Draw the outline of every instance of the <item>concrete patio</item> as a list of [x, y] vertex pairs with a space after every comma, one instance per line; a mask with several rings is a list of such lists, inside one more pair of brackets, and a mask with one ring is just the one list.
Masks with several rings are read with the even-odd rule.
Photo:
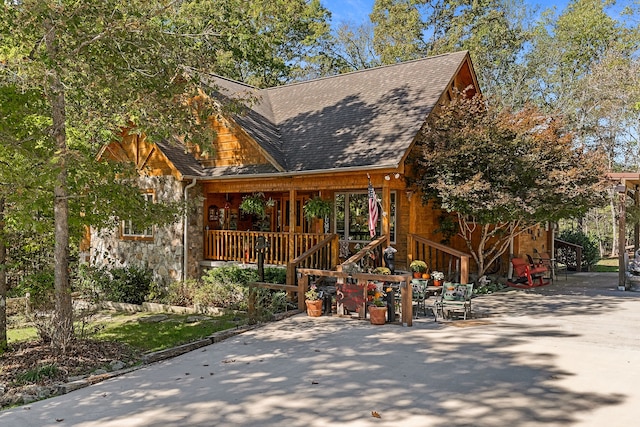
[[640, 415], [640, 293], [617, 291], [617, 273], [574, 273], [550, 286], [531, 290], [512, 290], [473, 299], [474, 320], [437, 323], [426, 317], [415, 320], [413, 328], [394, 325], [372, 326], [368, 322], [334, 317], [311, 318], [300, 315], [259, 328], [227, 340], [71, 393], [0, 413], [0, 426], [89, 426], [112, 427], [143, 426], [439, 426], [634, 426]]

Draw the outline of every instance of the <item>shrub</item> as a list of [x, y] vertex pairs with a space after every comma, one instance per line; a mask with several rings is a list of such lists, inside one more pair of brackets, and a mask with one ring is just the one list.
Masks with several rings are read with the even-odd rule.
[[79, 275], [78, 287], [86, 294], [94, 298], [99, 298], [111, 301], [118, 302], [136, 304], [140, 304], [144, 302], [151, 288], [152, 280], [152, 271], [133, 266], [123, 268], [115, 268], [108, 271], [102, 268], [91, 268]]
[[264, 278], [265, 282], [271, 283], [286, 284], [286, 269], [277, 267], [268, 267], [264, 269]]
[[156, 292], [157, 296], [152, 300], [156, 300], [161, 303], [180, 306], [192, 306], [194, 303], [194, 299], [196, 291], [200, 285], [198, 281], [193, 279], [190, 279], [185, 281], [175, 281], [170, 283], [165, 290]]
[[247, 287], [241, 284], [225, 282], [216, 277], [211, 277], [205, 276], [202, 280], [201, 285], [196, 289], [194, 294], [193, 303], [198, 305], [222, 307], [237, 310], [246, 310], [246, 301], [248, 293]]
[[30, 295], [30, 303], [32, 308], [38, 310], [43, 310], [52, 309], [54, 305], [54, 274], [53, 270], [47, 269], [24, 277], [16, 288], [12, 289], [9, 295], [10, 297], [17, 296], [25, 296], [28, 292]]

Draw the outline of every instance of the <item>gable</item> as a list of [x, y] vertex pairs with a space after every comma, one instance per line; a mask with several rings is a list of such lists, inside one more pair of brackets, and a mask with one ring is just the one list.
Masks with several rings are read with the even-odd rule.
[[216, 136], [214, 141], [212, 141], [212, 153], [199, 153], [198, 147], [194, 147], [195, 155], [203, 167], [208, 168], [214, 168], [250, 165], [269, 165], [272, 163], [264, 149], [238, 125], [231, 121], [221, 117], [210, 119], [211, 127], [215, 130]]
[[[416, 136], [431, 112], [453, 86], [463, 89], [471, 83], [477, 92], [477, 85], [467, 52], [457, 52], [417, 60], [308, 81], [257, 91], [258, 101], [249, 108], [248, 113], [233, 118], [247, 134], [288, 172], [304, 172], [401, 167], [406, 154], [412, 146]], [[219, 93], [232, 98], [234, 93], [246, 92], [248, 87], [240, 83], [213, 78]]]
[[172, 163], [159, 148], [158, 146], [147, 141], [144, 135], [131, 134], [125, 131], [121, 140], [112, 142], [104, 147], [98, 155], [98, 159], [107, 159], [122, 162], [133, 162], [137, 170], [148, 176], [155, 176], [172, 175], [177, 178], [181, 178], [181, 173]]

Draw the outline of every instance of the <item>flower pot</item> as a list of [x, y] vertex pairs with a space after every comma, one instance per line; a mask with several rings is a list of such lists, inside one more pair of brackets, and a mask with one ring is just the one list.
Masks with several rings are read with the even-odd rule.
[[413, 278], [418, 278], [418, 279], [422, 277], [422, 273], [420, 272], [413, 272]]
[[370, 323], [376, 325], [383, 325], [386, 323], [386, 319], [387, 307], [385, 306], [380, 307], [376, 306], [369, 306]]
[[307, 308], [307, 312], [308, 316], [313, 317], [319, 317], [322, 315], [323, 301], [320, 299], [316, 300], [305, 300], [305, 303]]
[[442, 280], [434, 280], [434, 286], [442, 286], [443, 282]]

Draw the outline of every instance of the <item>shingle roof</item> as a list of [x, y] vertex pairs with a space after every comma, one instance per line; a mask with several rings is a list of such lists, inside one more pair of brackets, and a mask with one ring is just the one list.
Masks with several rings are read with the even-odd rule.
[[185, 147], [178, 142], [171, 142], [162, 140], [156, 143], [162, 152], [180, 172], [183, 175], [199, 177], [203, 177], [207, 175], [200, 163], [195, 159], [193, 155], [185, 151]]
[[[214, 77], [218, 92], [227, 96], [249, 91], [259, 95], [259, 101], [250, 107], [247, 113], [233, 118], [285, 171], [294, 172], [346, 168], [397, 167], [427, 118], [467, 57], [467, 52], [463, 51], [298, 83], [261, 90], [222, 78]], [[241, 168], [248, 174], [252, 168]]]

